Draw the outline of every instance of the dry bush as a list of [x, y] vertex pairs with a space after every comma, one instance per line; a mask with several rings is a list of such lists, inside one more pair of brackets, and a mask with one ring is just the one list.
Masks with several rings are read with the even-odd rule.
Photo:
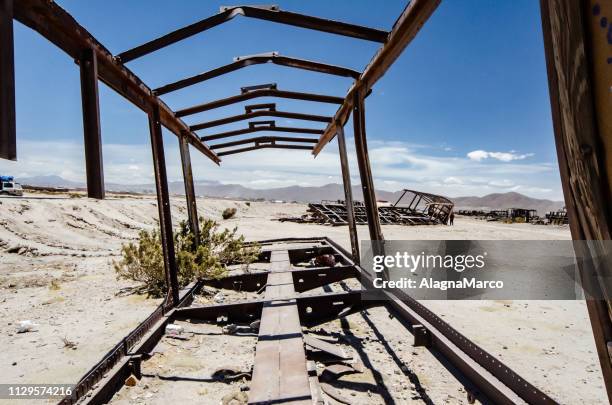
[[[200, 243], [196, 244], [194, 235], [187, 222], [183, 221], [179, 224], [179, 229], [174, 235], [174, 242], [178, 272], [179, 285], [182, 287], [199, 278], [216, 278], [225, 274], [226, 266], [234, 264], [250, 264], [258, 258], [260, 250], [258, 246], [245, 246], [243, 235], [236, 235], [237, 229], [219, 231], [216, 221], [200, 218]], [[142, 284], [140, 291], [145, 292], [154, 297], [162, 297], [166, 290], [166, 281], [160, 233], [158, 230], [148, 231], [142, 230], [139, 234], [139, 239], [137, 243], [124, 244], [121, 251], [122, 259], [113, 263], [118, 279], [124, 279], [138, 282]]]
[[237, 212], [237, 209], [235, 208], [226, 208], [222, 213], [223, 220], [224, 219], [229, 219], [233, 217], [234, 217]]

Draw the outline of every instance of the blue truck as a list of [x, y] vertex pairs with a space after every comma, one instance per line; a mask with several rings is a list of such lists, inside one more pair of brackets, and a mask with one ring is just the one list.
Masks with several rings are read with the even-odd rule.
[[23, 190], [20, 184], [16, 183], [13, 176], [4, 176], [0, 175], [0, 195], [4, 195], [21, 196], [23, 195]]

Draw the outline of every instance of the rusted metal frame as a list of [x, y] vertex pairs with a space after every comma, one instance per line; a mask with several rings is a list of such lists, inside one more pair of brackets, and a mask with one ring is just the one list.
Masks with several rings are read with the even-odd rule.
[[360, 91], [354, 94], [355, 99], [353, 105], [353, 122], [355, 146], [358, 165], [361, 180], [361, 184], [368, 222], [368, 227], [371, 241], [384, 241], [377, 205], [375, 191], [369, 159], [365, 123], [365, 112], [364, 97]]
[[16, 125], [15, 102], [15, 80], [14, 57], [13, 14], [13, 0], [0, 0], [0, 158], [4, 159], [17, 160], [16, 143]]
[[355, 78], [359, 77], [359, 72], [343, 67], [312, 61], [289, 57], [281, 56], [274, 52], [267, 54], [239, 57], [232, 63], [162, 86], [154, 90], [155, 95], [162, 95], [200, 83], [252, 65], [263, 64], [270, 62], [277, 65], [322, 73], [345, 77]]
[[82, 108], [83, 122], [87, 188], [88, 197], [100, 199], [104, 199], [105, 195], [105, 190], [103, 168], [101, 129], [99, 107], [98, 74], [97, 60], [96, 53], [91, 49], [84, 49], [81, 54], [79, 61], [80, 71]]
[[439, 4], [441, 0], [412, 0], [408, 4], [394, 25], [388, 36], [387, 40], [377, 52], [363, 72], [350, 89], [343, 103], [335, 114], [334, 119], [328, 126], [314, 150], [313, 155], [318, 155], [325, 145], [331, 141], [337, 132], [336, 124], [345, 125], [349, 118], [353, 105], [355, 93], [368, 94], [377, 81], [382, 77], [416, 35], [435, 10]]
[[277, 142], [309, 143], [316, 143], [318, 139], [314, 138], [298, 138], [286, 137], [264, 136], [251, 138], [230, 142], [214, 144], [209, 147], [213, 150], [224, 148], [252, 143], [259, 144], [274, 144]]
[[83, 50], [92, 48], [95, 53], [98, 65], [98, 78], [116, 92], [124, 97], [134, 105], [147, 113], [155, 106], [159, 107], [160, 123], [178, 137], [184, 131], [188, 131], [190, 143], [203, 154], [218, 164], [220, 160], [189, 128], [187, 124], [174, 115], [173, 111], [157, 97], [151, 91], [136, 75], [115, 59], [109, 51], [70, 15], [55, 2], [44, 0], [20, 0], [14, 3], [14, 18], [37, 32], [65, 52], [77, 62]]
[[[531, 404], [557, 404], [554, 400], [524, 379], [510, 368], [459, 332], [449, 324], [422, 304], [403, 292], [393, 292], [381, 291], [384, 296], [384, 305], [412, 332], [414, 325], [422, 325], [430, 336], [428, 348], [438, 352], [463, 374], [475, 386], [495, 404], [515, 404], [524, 401]], [[346, 259], [350, 260], [351, 254], [330, 238], [326, 237], [322, 239]], [[371, 275], [359, 268], [362, 285], [372, 285]]]
[[153, 52], [202, 32], [226, 22], [239, 15], [320, 31], [377, 42], [384, 42], [387, 38], [387, 32], [367, 27], [295, 13], [280, 10], [277, 6], [269, 7], [245, 6], [224, 7], [220, 13], [184, 27], [117, 55], [117, 58], [125, 63]]
[[208, 141], [230, 137], [251, 133], [263, 131], [281, 132], [294, 133], [317, 134], [321, 134], [323, 131], [319, 129], [306, 128], [284, 127], [277, 126], [273, 125], [264, 126], [258, 125], [250, 125], [253, 124], [260, 124], [253, 122], [249, 122], [249, 127], [247, 128], [229, 131], [201, 137], [202, 141]]
[[[610, 165], [606, 166], [606, 161], [610, 161], [609, 147], [610, 137], [609, 110], [606, 106], [606, 100], [609, 96], [609, 63], [603, 63], [609, 50], [609, 33], [601, 32], [600, 19], [605, 17], [610, 18], [610, 6], [604, 2], [597, 5], [600, 15], [595, 15], [595, 2], [590, 1], [542, 0], [540, 2], [555, 141], [562, 185], [572, 239], [577, 240], [611, 240], [612, 216], [610, 212], [610, 198], [612, 194]], [[611, 352], [612, 340], [611, 301], [592, 297], [609, 297], [611, 287], [602, 282], [608, 277], [591, 277], [589, 273], [598, 274], [598, 269], [594, 269], [584, 263], [578, 263], [582, 281], [587, 296], [586, 303], [608, 398], [612, 400], [612, 365]], [[587, 255], [591, 252], [581, 252], [584, 245], [575, 244], [576, 253], [581, 256]], [[607, 79], [601, 68], [602, 63], [608, 75]]]
[[154, 106], [152, 110], [149, 114], [149, 121], [152, 155], [153, 159], [157, 201], [159, 216], [160, 231], [164, 261], [164, 266], [168, 290], [168, 294], [171, 298], [172, 305], [177, 305], [179, 301], [178, 269], [175, 254], [170, 202], [166, 170], [162, 130], [159, 114], [159, 109]]
[[230, 150], [223, 151], [218, 153], [218, 156], [224, 156], [241, 153], [263, 149], [279, 149], [302, 150], [312, 150], [313, 146], [298, 145], [278, 144], [263, 144], [261, 145], [257, 145], [249, 147], [241, 148]]
[[[252, 300], [238, 301], [234, 303], [208, 305], [200, 307], [179, 308], [173, 314], [173, 320], [182, 320], [186, 319], [197, 320], [216, 320], [218, 316], [224, 314], [237, 321], [245, 321], [252, 320], [260, 317], [261, 308], [267, 299], [256, 299]], [[292, 299], [296, 299], [301, 314], [308, 312], [308, 307], [317, 309], [317, 311], [329, 312], [337, 306], [339, 312], [343, 309], [341, 305], [334, 305], [334, 302], [341, 302], [345, 301], [347, 306], [357, 304], [361, 299], [361, 291], [351, 291], [349, 292], [336, 292], [310, 295], [296, 294], [290, 295], [282, 298], [287, 300]], [[313, 322], [317, 322], [319, 318], [317, 313], [308, 313], [304, 319]]]
[[[161, 303], [148, 317], [126, 336], [83, 376], [75, 386], [71, 395], [62, 399], [58, 404], [69, 405], [80, 403], [92, 405], [106, 403], [121, 387], [131, 372], [130, 361], [132, 355], [144, 354], [150, 351], [160, 339], [163, 334], [168, 319], [172, 314], [172, 310], [164, 314], [164, 307]], [[193, 300], [193, 294], [202, 287], [202, 282], [193, 282], [180, 291], [180, 300], [178, 307], [189, 305]], [[90, 390], [93, 394], [85, 399], [80, 399], [87, 395]]]
[[176, 117], [182, 117], [210, 110], [256, 98], [265, 97], [273, 97], [316, 102], [335, 104], [342, 104], [344, 99], [340, 97], [308, 93], [289, 91], [279, 90], [275, 88], [264, 88], [260, 89], [250, 90], [241, 94], [218, 100], [186, 108], [176, 111]]
[[260, 117], [274, 117], [294, 119], [318, 122], [330, 122], [332, 117], [324, 116], [289, 112], [273, 110], [256, 110], [258, 111], [247, 112], [244, 114], [232, 116], [207, 122], [191, 125], [190, 130], [195, 131], [245, 120]]
[[358, 264], [360, 262], [359, 241], [356, 224], [350, 172], [344, 130], [343, 126], [339, 125], [338, 126], [337, 140], [338, 144], [341, 168], [347, 216], [347, 221], [349, 232], [353, 261]]
[[187, 136], [183, 136], [179, 138], [179, 145], [181, 160], [183, 177], [189, 222], [192, 232], [193, 230], [196, 247], [200, 242], [200, 231], [196, 197], [194, 187], [193, 175], [189, 148], [189, 144]]

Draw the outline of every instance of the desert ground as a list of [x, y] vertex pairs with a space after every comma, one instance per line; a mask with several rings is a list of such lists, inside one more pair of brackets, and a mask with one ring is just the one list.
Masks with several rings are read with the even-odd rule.
[[[119, 256], [121, 244], [136, 240], [138, 230], [157, 227], [157, 207], [155, 196], [111, 195], [102, 202], [74, 194], [27, 194], [22, 198], [0, 198], [0, 346], [1, 383], [74, 383], [111, 348], [159, 304], [161, 300], [130, 293], [131, 282], [116, 280], [112, 264]], [[451, 302], [429, 301], [425, 304], [462, 332], [561, 403], [601, 404], [607, 402], [585, 305], [583, 301], [471, 301]], [[353, 314], [345, 320], [356, 335], [360, 332], [369, 337], [367, 349], [371, 362], [396, 403], [467, 403], [462, 386], [426, 348], [411, 348], [412, 337], [397, 321], [388, 317], [382, 307], [365, 314]], [[283, 217], [301, 216], [306, 210], [306, 204], [232, 201], [220, 199], [198, 198], [199, 215], [218, 220], [222, 227], [236, 227], [249, 241], [285, 237], [309, 237], [328, 236], [350, 250], [348, 228], [277, 221]], [[567, 227], [500, 223], [457, 217], [454, 226], [382, 226], [386, 239], [558, 240], [571, 238]], [[252, 361], [254, 339], [240, 341], [234, 352], [202, 351], [202, 341], [191, 349], [203, 364], [224, 360], [231, 363], [233, 354], [240, 365]], [[115, 399], [117, 403], [159, 403], [163, 391], [145, 393], [142, 387], [134, 387], [133, 393], [123, 393]], [[187, 217], [184, 197], [172, 196], [173, 224]], [[16, 333], [16, 325], [25, 319], [38, 324], [34, 332]], [[229, 207], [238, 208], [236, 217], [223, 221], [220, 212]], [[224, 392], [222, 388], [200, 382], [199, 392]], [[354, 403], [379, 403], [362, 392]], [[368, 239], [367, 227], [359, 226], [359, 239]], [[399, 357], [395, 362], [385, 354], [391, 346]], [[337, 332], [343, 326], [336, 322], [325, 333]], [[198, 362], [188, 365], [197, 370]], [[233, 337], [226, 340], [230, 348]], [[206, 347], [216, 344], [209, 340]]]

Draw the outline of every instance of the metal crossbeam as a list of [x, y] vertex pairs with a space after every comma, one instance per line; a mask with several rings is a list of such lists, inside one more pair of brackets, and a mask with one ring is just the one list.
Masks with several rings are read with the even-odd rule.
[[329, 64], [284, 56], [280, 56], [277, 52], [268, 53], [235, 58], [234, 62], [172, 83], [160, 87], [154, 90], [155, 95], [162, 95], [209, 80], [246, 67], [259, 64], [271, 63], [282, 66], [328, 74], [345, 77], [349, 77], [355, 79], [359, 77], [359, 72], [351, 69]]
[[[202, 141], [208, 141], [241, 135], [251, 133], [264, 131], [294, 133], [317, 134], [322, 134], [323, 130], [318, 129], [304, 128], [286, 127], [276, 126], [273, 121], [263, 121], [259, 122], [249, 122], [249, 127], [241, 129], [229, 131], [201, 137]], [[261, 125], [265, 123], [266, 125]]]
[[244, 114], [232, 116], [202, 123], [197, 124], [190, 126], [191, 131], [195, 131], [245, 120], [260, 117], [274, 117], [294, 119], [318, 122], [331, 122], [331, 117], [325, 116], [307, 114], [290, 112], [279, 111], [270, 109], [271, 110], [254, 110], [248, 111]]
[[252, 86], [252, 90], [243, 91], [241, 94], [218, 100], [186, 108], [176, 111], [176, 117], [182, 117], [218, 108], [261, 97], [273, 97], [333, 104], [342, 104], [344, 99], [340, 97], [300, 92], [278, 90], [274, 84], [274, 88], [258, 88], [261, 86]]
[[118, 59], [125, 63], [148, 54], [224, 23], [239, 15], [247, 17], [265, 20], [320, 31], [367, 40], [378, 42], [386, 42], [388, 32], [352, 24], [295, 13], [280, 10], [277, 6], [235, 6], [233, 7], [222, 7], [221, 12], [218, 14], [181, 28], [117, 55]]
[[316, 143], [318, 139], [314, 138], [301, 138], [281, 137], [277, 137], [264, 136], [260, 137], [257, 137], [245, 139], [237, 141], [216, 144], [210, 146], [213, 150], [252, 143], [259, 144], [274, 144], [278, 142], [308, 143]]
[[[356, 278], [360, 275], [357, 267], [353, 265], [345, 265], [328, 268], [293, 269], [287, 270], [292, 276], [296, 292], [303, 292], [329, 284], [351, 278]], [[269, 272], [263, 270], [262, 272], [233, 275], [218, 279], [202, 280], [203, 285], [219, 288], [230, 289], [240, 291], [259, 291], [266, 283]]]
[[313, 146], [298, 145], [280, 144], [263, 144], [261, 145], [257, 145], [249, 147], [242, 148], [225, 151], [219, 152], [217, 156], [224, 156], [241, 153], [263, 149], [279, 149], [302, 150], [308, 150], [313, 151]]

